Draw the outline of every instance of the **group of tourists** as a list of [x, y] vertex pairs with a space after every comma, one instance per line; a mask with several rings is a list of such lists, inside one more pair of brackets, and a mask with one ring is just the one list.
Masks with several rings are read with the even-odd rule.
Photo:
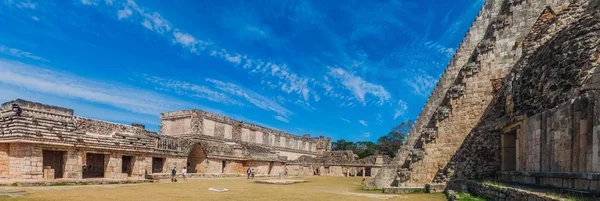
[[248, 168], [247, 171], [247, 179], [254, 178], [254, 169], [252, 168]]
[[[171, 182], [177, 182], [177, 178], [176, 177], [177, 173], [177, 169], [178, 168], [174, 167], [173, 168], [171, 171]], [[185, 167], [183, 167], [181, 171], [181, 173], [183, 177], [184, 181], [187, 181], [187, 177], [186, 179], [187, 173], [187, 168]]]

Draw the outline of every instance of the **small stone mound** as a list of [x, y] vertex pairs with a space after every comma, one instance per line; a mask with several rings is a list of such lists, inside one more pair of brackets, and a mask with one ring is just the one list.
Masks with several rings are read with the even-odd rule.
[[209, 191], [220, 192], [225, 192], [229, 191], [229, 189], [221, 187], [212, 187], [208, 189]]
[[285, 179], [271, 179], [269, 180], [259, 180], [255, 181], [255, 183], [264, 184], [273, 184], [286, 185], [291, 184], [302, 183], [309, 182], [305, 180], [301, 180]]

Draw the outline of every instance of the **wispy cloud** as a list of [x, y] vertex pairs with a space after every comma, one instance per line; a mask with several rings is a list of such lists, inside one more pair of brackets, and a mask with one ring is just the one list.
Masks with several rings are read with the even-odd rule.
[[81, 0], [81, 3], [85, 5], [97, 5], [97, 1], [95, 0]]
[[406, 111], [408, 110], [408, 106], [406, 102], [402, 100], [399, 100], [397, 104], [397, 107], [394, 114], [394, 120], [395, 120], [399, 117], [405, 115]]
[[222, 91], [231, 95], [239, 97], [244, 99], [259, 108], [266, 110], [272, 111], [280, 115], [280, 116], [287, 117], [294, 113], [279, 104], [275, 101], [261, 95], [251, 90], [246, 89], [235, 84], [218, 80], [212, 79], [206, 79], [206, 81], [213, 84], [214, 88]]
[[454, 54], [456, 50], [453, 48], [446, 47], [437, 43], [430, 41], [425, 43], [425, 46], [431, 49], [439, 52], [440, 53], [444, 54], [449, 58], [451, 58]]
[[436, 82], [437, 84], [437, 79], [423, 71], [419, 70], [412, 72], [412, 76], [410, 76], [404, 80], [407, 85], [411, 88], [412, 88], [412, 93], [416, 95], [423, 96], [428, 96], [435, 86]]
[[343, 118], [340, 117], [339, 119], [348, 123], [351, 123], [351, 121], [347, 119]]
[[106, 83], [94, 81], [71, 75], [53, 71], [43, 68], [6, 60], [0, 60], [0, 83], [11, 85], [23, 89], [61, 97], [88, 101], [124, 109], [135, 113], [156, 115], [162, 112], [190, 106], [196, 105], [174, 99], [164, 97], [155, 93], [146, 91], [141, 89], [118, 85], [114, 83]]
[[208, 87], [200, 85], [193, 84], [188, 82], [182, 81], [151, 76], [147, 75], [143, 75], [144, 79], [152, 83], [157, 84], [156, 89], [164, 91], [168, 91], [176, 93], [180, 95], [185, 95], [190, 96], [196, 98], [205, 99], [210, 101], [227, 105], [236, 105], [240, 106], [244, 104], [231, 98], [227, 95], [223, 93], [214, 90]]
[[379, 100], [377, 104], [381, 105], [387, 101], [391, 98], [390, 94], [383, 86], [370, 83], [359, 77], [341, 68], [330, 68], [329, 76], [330, 75], [335, 78], [340, 80], [342, 84], [346, 87], [346, 89], [352, 92], [356, 99], [360, 101], [364, 105], [366, 104], [365, 97], [368, 94], [372, 95], [378, 98]]
[[24, 51], [17, 49], [8, 47], [0, 44], [0, 54], [3, 54], [19, 58], [26, 58], [41, 61], [45, 62], [49, 62], [48, 60], [41, 57], [35, 55], [29, 52]]
[[369, 132], [364, 132], [363, 135], [364, 138], [368, 138], [371, 137], [371, 133]]
[[36, 9], [37, 5], [37, 4], [32, 2], [29, 0], [6, 0], [3, 2], [11, 6], [16, 6], [17, 8], [26, 9], [32, 9], [30, 10]]
[[288, 119], [281, 116], [275, 116], [274, 118], [277, 120], [287, 123], [289, 123], [289, 120]]
[[368, 122], [367, 122], [364, 120], [360, 120], [358, 121], [361, 125], [366, 126], [368, 126]]
[[376, 119], [378, 123], [378, 125], [382, 125], [383, 123], [382, 115], [380, 114], [378, 114]]

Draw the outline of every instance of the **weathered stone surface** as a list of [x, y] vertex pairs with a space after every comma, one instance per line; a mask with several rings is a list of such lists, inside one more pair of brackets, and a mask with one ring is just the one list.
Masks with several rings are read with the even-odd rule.
[[[502, 177], [513, 182], [537, 185], [545, 184], [563, 188], [573, 188], [590, 192], [598, 192], [593, 186], [596, 179], [579, 180], [571, 178], [558, 181], [555, 175], [545, 175], [537, 173], [549, 172], [570, 174], [598, 172], [599, 156], [597, 129], [599, 112], [598, 107], [598, 80], [600, 49], [600, 13], [597, 9], [600, 1], [596, 0], [569, 1], [565, 0], [528, 1], [487, 1], [435, 88], [396, 158], [373, 179], [366, 188], [374, 189], [392, 186], [422, 186], [430, 182], [443, 183], [458, 179], [473, 179], [480, 180], [496, 177], [498, 172], [505, 170], [535, 173], [535, 176], [520, 176]], [[400, 183], [393, 168], [409, 174], [401, 176], [408, 179]]]

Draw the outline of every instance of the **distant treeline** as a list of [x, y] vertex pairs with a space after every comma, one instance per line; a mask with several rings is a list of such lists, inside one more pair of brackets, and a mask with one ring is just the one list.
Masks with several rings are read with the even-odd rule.
[[400, 147], [405, 140], [411, 129], [414, 123], [413, 119], [401, 123], [396, 126], [387, 134], [378, 138], [377, 143], [366, 141], [353, 142], [344, 140], [338, 140], [332, 143], [332, 150], [351, 150], [361, 158], [376, 154], [388, 155], [393, 158]]

